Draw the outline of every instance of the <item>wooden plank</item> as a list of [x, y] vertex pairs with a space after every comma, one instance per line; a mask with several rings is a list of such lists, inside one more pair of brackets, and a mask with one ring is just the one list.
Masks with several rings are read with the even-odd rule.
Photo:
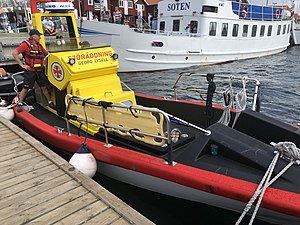
[[[87, 190], [81, 187], [77, 187], [70, 191], [61, 195], [51, 199], [46, 202], [43, 203], [33, 207], [28, 210], [24, 213], [18, 214], [14, 216], [1, 220], [1, 223], [8, 225], [11, 224], [11, 225], [20, 224], [26, 223], [33, 220], [36, 220], [34, 223], [41, 224], [51, 224], [50, 221], [45, 221], [43, 222], [37, 219], [54, 211], [54, 210], [61, 209], [60, 207], [65, 208], [67, 203], [75, 199], [81, 199], [82, 196], [88, 194]], [[81, 205], [81, 201], [77, 201], [76, 203], [77, 205]], [[58, 214], [62, 214], [62, 216], [67, 216], [62, 213], [60, 210]]]
[[5, 146], [1, 145], [0, 148], [0, 154], [3, 155], [9, 154], [13, 152], [19, 151], [23, 149], [31, 148], [33, 146], [31, 146], [27, 144], [19, 146], [21, 145], [17, 142], [15, 142]]
[[31, 208], [36, 206], [60, 195], [68, 192], [80, 186], [79, 185], [79, 184], [75, 182], [70, 181], [60, 185], [56, 188], [50, 189], [32, 196], [30, 197], [25, 196], [25, 198], [19, 198], [14, 200], [16, 201], [11, 202], [11, 205], [6, 207], [1, 210], [0, 211], [0, 216], [2, 220], [18, 214], [24, 213]]
[[11, 149], [6, 149], [2, 151], [0, 151], [1, 158], [0, 160], [3, 161], [2, 158], [7, 157], [12, 157], [9, 155], [13, 154], [16, 154], [24, 151], [27, 150], [35, 151], [35, 149], [34, 149], [28, 145], [24, 145], [20, 146], [16, 145], [17, 146], [9, 145], [11, 146], [6, 146], [10, 148]]
[[41, 168], [40, 168], [34, 171], [31, 171], [27, 173], [20, 175], [15, 176], [17, 177], [13, 177], [0, 183], [0, 189], [2, 190], [8, 188], [8, 187], [12, 187], [21, 183], [32, 180], [41, 176], [42, 175], [47, 174], [51, 172], [59, 170], [57, 166], [53, 164], [51, 164], [45, 167]]
[[[53, 224], [57, 222], [67, 216], [73, 213], [74, 213], [83, 207], [92, 204], [97, 201], [97, 199], [93, 194], [89, 193], [88, 193], [86, 189], [82, 188], [77, 188], [79, 192], [75, 199], [73, 196], [68, 195], [63, 198], [60, 196], [54, 200], [56, 201], [54, 202], [53, 203], [53, 208], [52, 206], [49, 202], [48, 200], [47, 204], [42, 204], [37, 207], [41, 208], [41, 207], [45, 209], [45, 213], [44, 213], [38, 217], [31, 221], [30, 222], [29, 224]], [[29, 216], [33, 216], [36, 217], [37, 213], [37, 212], [29, 210], [27, 212]], [[81, 194], [85, 193], [82, 191], [84, 190], [87, 192], [83, 195]], [[51, 210], [49, 210], [49, 209], [49, 204], [51, 208]], [[60, 204], [63, 202], [65, 204]]]
[[[100, 199], [103, 203], [108, 205], [112, 211], [118, 215], [116, 219], [110, 222], [111, 223], [118, 221], [121, 216], [131, 224], [153, 224], [153, 223], [123, 202], [121, 201], [95, 182], [74, 168], [68, 163], [52, 152], [46, 147], [19, 128], [10, 122], [0, 117], [0, 127], [1, 123], [25, 141], [16, 141], [12, 142], [11, 140], [5, 143], [5, 147], [0, 146], [1, 151], [7, 151], [8, 148], [15, 150], [16, 146], [15, 147], [16, 142], [20, 146], [27, 144], [46, 157], [60, 168], [62, 172], [49, 173], [47, 177], [43, 177], [44, 175], [32, 181], [22, 182], [23, 188], [18, 184], [11, 188], [7, 188], [1, 191], [0, 200], [0, 209], [6, 208], [1, 206], [4, 202], [6, 206], [10, 206], [8, 199], [14, 200], [25, 199], [24, 194], [27, 193], [33, 197], [32, 190], [39, 191], [39, 187], [47, 188], [46, 183], [56, 180], [54, 177], [60, 178], [60, 176], [67, 176], [61, 174], [68, 174], [67, 178], [71, 178], [76, 182], [84, 187], [84, 190], [90, 190], [95, 199]], [[18, 216], [13, 216], [3, 224], [15, 224], [24, 223], [33, 219], [37, 222], [43, 221], [49, 224], [49, 220], [43, 220], [47, 217], [45, 213], [50, 214], [51, 208], [57, 210], [56, 214], [67, 216], [62, 213], [68, 204], [62, 203], [61, 199], [57, 197], [48, 201], [44, 204], [35, 206], [23, 212], [18, 214]], [[41, 215], [42, 220], [38, 220], [37, 214]], [[19, 159], [11, 162], [21, 162]], [[94, 223], [99, 224], [98, 218]], [[79, 199], [77, 205], [81, 205]], [[84, 207], [81, 206], [76, 212]], [[28, 160], [18, 156], [23, 160]], [[80, 191], [81, 195], [85, 191]], [[108, 215], [107, 218], [113, 218]], [[14, 148], [10, 146], [14, 144]], [[55, 182], [51, 184], [55, 186]], [[59, 211], [58, 206], [61, 206]], [[31, 216], [35, 216], [35, 219]], [[90, 203], [85, 206], [92, 204]]]
[[6, 196], [0, 195], [4, 197], [3, 198], [0, 202], [0, 210], [6, 207], [7, 207], [11, 206], [14, 202], [18, 202], [25, 201], [29, 198], [31, 198], [41, 193], [48, 191], [48, 190], [57, 189], [59, 190], [59, 186], [69, 182], [73, 183], [74, 187], [76, 187], [80, 185], [65, 173], [64, 175], [53, 178], [46, 181], [42, 183], [20, 191], [12, 194], [8, 193], [11, 195]]
[[26, 155], [32, 153], [36, 152], [35, 151], [35, 150], [29, 147], [26, 147], [28, 148], [19, 151], [11, 152], [10, 154], [2, 155], [0, 157], [0, 163], [4, 161], [10, 160], [10, 159], [22, 156], [22, 155]]
[[40, 156], [40, 153], [36, 152], [31, 152], [33, 153], [30, 153], [26, 155], [22, 155], [6, 161], [5, 162], [1, 162], [0, 167], [1, 168], [5, 167], [9, 165], [24, 161], [32, 159], [32, 158]]
[[25, 182], [20, 183], [8, 188], [4, 189], [1, 190], [0, 200], [7, 196], [14, 195], [14, 194], [30, 188], [41, 183], [45, 182], [49, 180], [52, 180], [54, 176], [55, 177], [61, 176], [64, 174], [63, 171], [59, 170], [56, 170], [49, 173], [44, 174], [33, 179], [29, 180]]
[[121, 216], [117, 213], [111, 208], [108, 208], [108, 209], [94, 217], [90, 220], [87, 222], [90, 224], [110, 224], [119, 219]]
[[[51, 162], [41, 155], [42, 156], [35, 158], [39, 161], [38, 162], [37, 164], [28, 164], [28, 162], [27, 161], [23, 162], [20, 162], [14, 165], [10, 165], [6, 167], [1, 169], [0, 178], [0, 182], [11, 177], [12, 177], [23, 174], [36, 169], [47, 166], [51, 164]], [[16, 167], [17, 165], [17, 169]]]
[[110, 224], [113, 225], [126, 225], [131, 224], [129, 222], [122, 217], [112, 223]]
[[6, 146], [10, 146], [11, 144], [15, 144], [14, 143], [19, 145], [20, 146], [28, 144], [24, 141], [25, 140], [19, 139], [15, 140], [10, 140], [6, 141], [1, 144], [1, 148], [5, 148]]
[[11, 130], [5, 130], [7, 131], [3, 131], [1, 132], [0, 130], [0, 137], [3, 141], [10, 140], [15, 140], [19, 138], [19, 136], [15, 134], [16, 133], [9, 131]]
[[102, 202], [101, 201], [97, 201], [85, 207], [76, 212], [77, 213], [72, 214], [56, 223], [59, 224], [70, 224], [74, 225], [77, 224], [82, 224], [86, 222], [88, 220], [94, 217], [107, 209], [108, 209], [108, 206]]

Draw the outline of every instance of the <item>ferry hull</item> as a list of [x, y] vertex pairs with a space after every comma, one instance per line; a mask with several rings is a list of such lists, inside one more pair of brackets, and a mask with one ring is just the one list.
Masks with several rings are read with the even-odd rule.
[[[85, 39], [92, 38], [89, 33], [98, 32], [100, 38], [111, 34], [111, 45], [119, 56], [119, 72], [153, 71], [180, 68], [186, 68], [192, 66], [202, 66], [247, 59], [266, 56], [279, 53], [287, 49], [289, 43], [290, 33], [279, 37], [276, 36], [261, 38], [262, 37], [250, 38], [241, 37], [237, 38], [220, 38], [222, 37], [213, 38], [206, 36], [200, 36], [194, 37], [190, 34], [181, 33], [180, 35], [154, 34], [150, 32], [137, 32], [125, 25], [121, 25], [109, 23], [90, 21], [83, 21], [81, 26], [87, 32], [83, 36]], [[153, 46], [162, 43], [162, 47]], [[288, 25], [290, 22], [286, 20], [285, 24]], [[276, 27], [279, 23], [274, 22]]]

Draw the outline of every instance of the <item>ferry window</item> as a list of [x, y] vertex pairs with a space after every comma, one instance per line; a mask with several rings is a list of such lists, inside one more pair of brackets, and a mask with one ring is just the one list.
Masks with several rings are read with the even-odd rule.
[[288, 24], [287, 33], [291, 32], [290, 31], [290, 24]]
[[203, 6], [202, 8], [202, 12], [205, 12], [218, 13], [218, 7], [212, 6]]
[[180, 24], [180, 20], [173, 20], [173, 30], [172, 31], [178, 32], [179, 30]]
[[216, 22], [210, 22], [209, 31], [209, 36], [216, 36], [216, 32], [217, 24]]
[[247, 37], [248, 31], [248, 27], [250, 26], [246, 25], [243, 25], [243, 31], [242, 35], [243, 37]]
[[191, 28], [190, 29], [190, 33], [197, 33], [198, 25], [198, 21], [192, 21], [190, 22]]
[[271, 36], [272, 34], [272, 25], [269, 25], [268, 27], [268, 31], [267, 36]]
[[265, 32], [265, 25], [262, 25], [260, 31], [260, 36], [263, 37]]
[[281, 31], [281, 25], [278, 25], [277, 31], [277, 35], [280, 35]]
[[283, 36], [285, 34], [286, 30], [286, 25], [284, 25], [283, 28]]
[[221, 36], [227, 36], [228, 34], [228, 23], [223, 23], [222, 26], [222, 31]]
[[165, 29], [165, 21], [161, 21], [159, 26], [159, 30], [162, 31], [166, 30]]
[[233, 37], [237, 37], [238, 36], [238, 32], [239, 26], [238, 24], [234, 24], [233, 26], [232, 35]]
[[251, 35], [252, 37], [256, 37], [257, 31], [257, 25], [253, 25], [252, 27], [252, 31]]

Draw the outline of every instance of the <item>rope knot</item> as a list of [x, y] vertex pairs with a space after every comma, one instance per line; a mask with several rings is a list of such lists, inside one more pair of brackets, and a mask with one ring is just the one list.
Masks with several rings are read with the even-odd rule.
[[300, 164], [300, 150], [293, 142], [289, 142], [288, 141], [284, 142], [280, 142], [276, 143], [273, 145], [281, 154], [284, 158], [288, 158], [289, 160], [298, 161], [299, 161]]

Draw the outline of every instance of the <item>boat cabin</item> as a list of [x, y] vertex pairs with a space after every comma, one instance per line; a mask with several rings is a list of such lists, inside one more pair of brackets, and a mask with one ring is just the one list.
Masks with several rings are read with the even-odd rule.
[[[270, 35], [271, 31], [275, 28], [269, 26], [270, 22], [290, 19], [283, 7], [256, 5], [234, 1], [206, 0], [201, 1], [193, 0], [188, 1], [160, 1], [158, 5], [158, 21], [157, 28], [158, 32], [170, 35], [192, 34], [192, 36], [218, 36], [225, 37], [230, 36], [231, 32], [233, 37], [239, 37], [239, 29], [241, 29], [241, 36], [245, 37], [250, 33], [250, 29], [252, 26], [252, 32], [251, 37]], [[290, 24], [286, 24], [283, 28], [276, 27], [279, 33], [283, 30], [282, 35], [289, 33], [290, 28]], [[260, 33], [257, 32], [259, 27], [260, 29]], [[264, 26], [263, 28], [257, 26]]]
[[[125, 104], [136, 104], [134, 92], [128, 88], [127, 90], [123, 90], [122, 84], [117, 74], [118, 68], [118, 56], [110, 46], [103, 42], [98, 40], [91, 42], [86, 41], [79, 36], [75, 18], [73, 11], [73, 4], [68, 2], [48, 2], [37, 5], [38, 7], [44, 9], [42, 13], [36, 9], [32, 9], [33, 12], [32, 17], [34, 27], [42, 33], [41, 42], [49, 53], [46, 62], [46, 74], [51, 85], [51, 100], [55, 103], [57, 113], [63, 117], [66, 109], [65, 102], [65, 98], [67, 94], [79, 96], [86, 98], [92, 97], [98, 100], [103, 100], [111, 102], [122, 102]], [[37, 99], [41, 104], [45, 101], [41, 93], [36, 93]]]

